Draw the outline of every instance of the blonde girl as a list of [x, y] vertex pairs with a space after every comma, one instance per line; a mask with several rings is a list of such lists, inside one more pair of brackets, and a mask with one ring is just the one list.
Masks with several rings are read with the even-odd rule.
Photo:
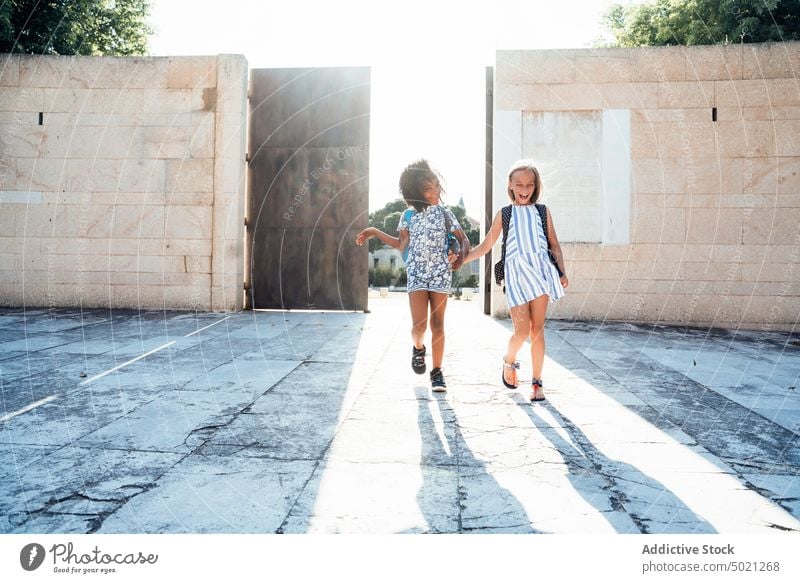
[[531, 383], [530, 401], [541, 401], [545, 400], [542, 377], [545, 349], [544, 327], [548, 302], [560, 300], [568, 283], [562, 252], [549, 209], [537, 203], [542, 193], [540, 173], [531, 160], [521, 160], [513, 165], [508, 175], [508, 195], [512, 204], [496, 214], [484, 240], [470, 252], [465, 261], [469, 262], [486, 254], [503, 233], [504, 216], [508, 223], [506, 228], [504, 266], [505, 291], [514, 329], [503, 360], [502, 381], [506, 387], [514, 389], [518, 386], [517, 372], [519, 368], [517, 354], [526, 340], [530, 339], [533, 376]]

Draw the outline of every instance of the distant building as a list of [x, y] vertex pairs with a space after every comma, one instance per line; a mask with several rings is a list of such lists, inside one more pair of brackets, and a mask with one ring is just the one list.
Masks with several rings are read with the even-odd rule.
[[403, 260], [401, 251], [385, 245], [381, 248], [368, 254], [369, 268], [381, 268], [395, 270], [406, 267]]

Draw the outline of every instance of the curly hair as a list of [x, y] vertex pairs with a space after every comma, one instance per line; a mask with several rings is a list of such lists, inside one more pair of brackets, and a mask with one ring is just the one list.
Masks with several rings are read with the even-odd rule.
[[426, 182], [438, 182], [444, 194], [444, 190], [441, 185], [442, 179], [441, 175], [434, 169], [426, 159], [420, 159], [408, 165], [401, 174], [399, 181], [399, 188], [401, 193], [407, 204], [413, 207], [416, 211], [421, 212], [430, 205], [422, 196], [423, 187]]
[[533, 160], [529, 159], [523, 159], [514, 163], [509, 172], [508, 177], [509, 186], [508, 187], [508, 195], [512, 203], [516, 202], [515, 197], [510, 185], [514, 174], [519, 171], [529, 171], [534, 175], [535, 181], [535, 187], [532, 195], [530, 204], [535, 204], [542, 194], [543, 188], [539, 171], [535, 166]]

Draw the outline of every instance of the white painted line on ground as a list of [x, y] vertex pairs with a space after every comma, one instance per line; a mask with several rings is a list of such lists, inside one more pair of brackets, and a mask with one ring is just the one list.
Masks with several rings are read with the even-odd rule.
[[189, 337], [202, 331], [213, 326], [222, 322], [230, 318], [232, 316], [228, 316], [218, 321], [208, 325], [191, 333], [184, 336], [185, 337]]
[[[137, 361], [176, 343], [176, 341], [172, 341], [126, 362], [86, 380], [80, 383], [80, 385], [85, 385]], [[183, 337], [189, 337], [228, 319], [233, 316], [228, 316], [220, 320], [186, 335]]]
[[25, 407], [19, 410], [9, 413], [0, 418], [0, 422], [5, 422], [11, 419], [16, 416], [23, 414], [58, 398], [60, 395], [52, 395], [47, 397]]
[[88, 379], [80, 383], [78, 386], [85, 385], [124, 367], [150, 355], [163, 349], [175, 343], [177, 341], [172, 341], [148, 352], [126, 362]]

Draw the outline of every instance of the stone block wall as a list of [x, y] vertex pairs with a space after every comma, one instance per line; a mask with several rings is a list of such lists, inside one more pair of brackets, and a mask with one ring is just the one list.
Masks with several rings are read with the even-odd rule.
[[[519, 157], [533, 157], [544, 167], [545, 201], [550, 207], [564, 248], [571, 285], [567, 296], [549, 309], [551, 317], [769, 329], [794, 329], [800, 310], [800, 42], [755, 45], [497, 52], [495, 85], [495, 210], [506, 204], [505, 177], [509, 164]], [[556, 134], [554, 147], [539, 147], [544, 139], [530, 119], [581, 120], [588, 116], [597, 121], [575, 138], [568, 133]], [[597, 161], [597, 175], [582, 183], [583, 190], [572, 188], [574, 159], [587, 150]], [[495, 287], [492, 300], [495, 314], [506, 310], [501, 291]], [[582, 212], [599, 214], [600, 226], [578, 221]], [[612, 221], [623, 222], [623, 230], [609, 236]]]
[[247, 64], [243, 56], [114, 58], [0, 55], [0, 306], [54, 307], [61, 306], [236, 310], [242, 307], [242, 260], [245, 172]]

